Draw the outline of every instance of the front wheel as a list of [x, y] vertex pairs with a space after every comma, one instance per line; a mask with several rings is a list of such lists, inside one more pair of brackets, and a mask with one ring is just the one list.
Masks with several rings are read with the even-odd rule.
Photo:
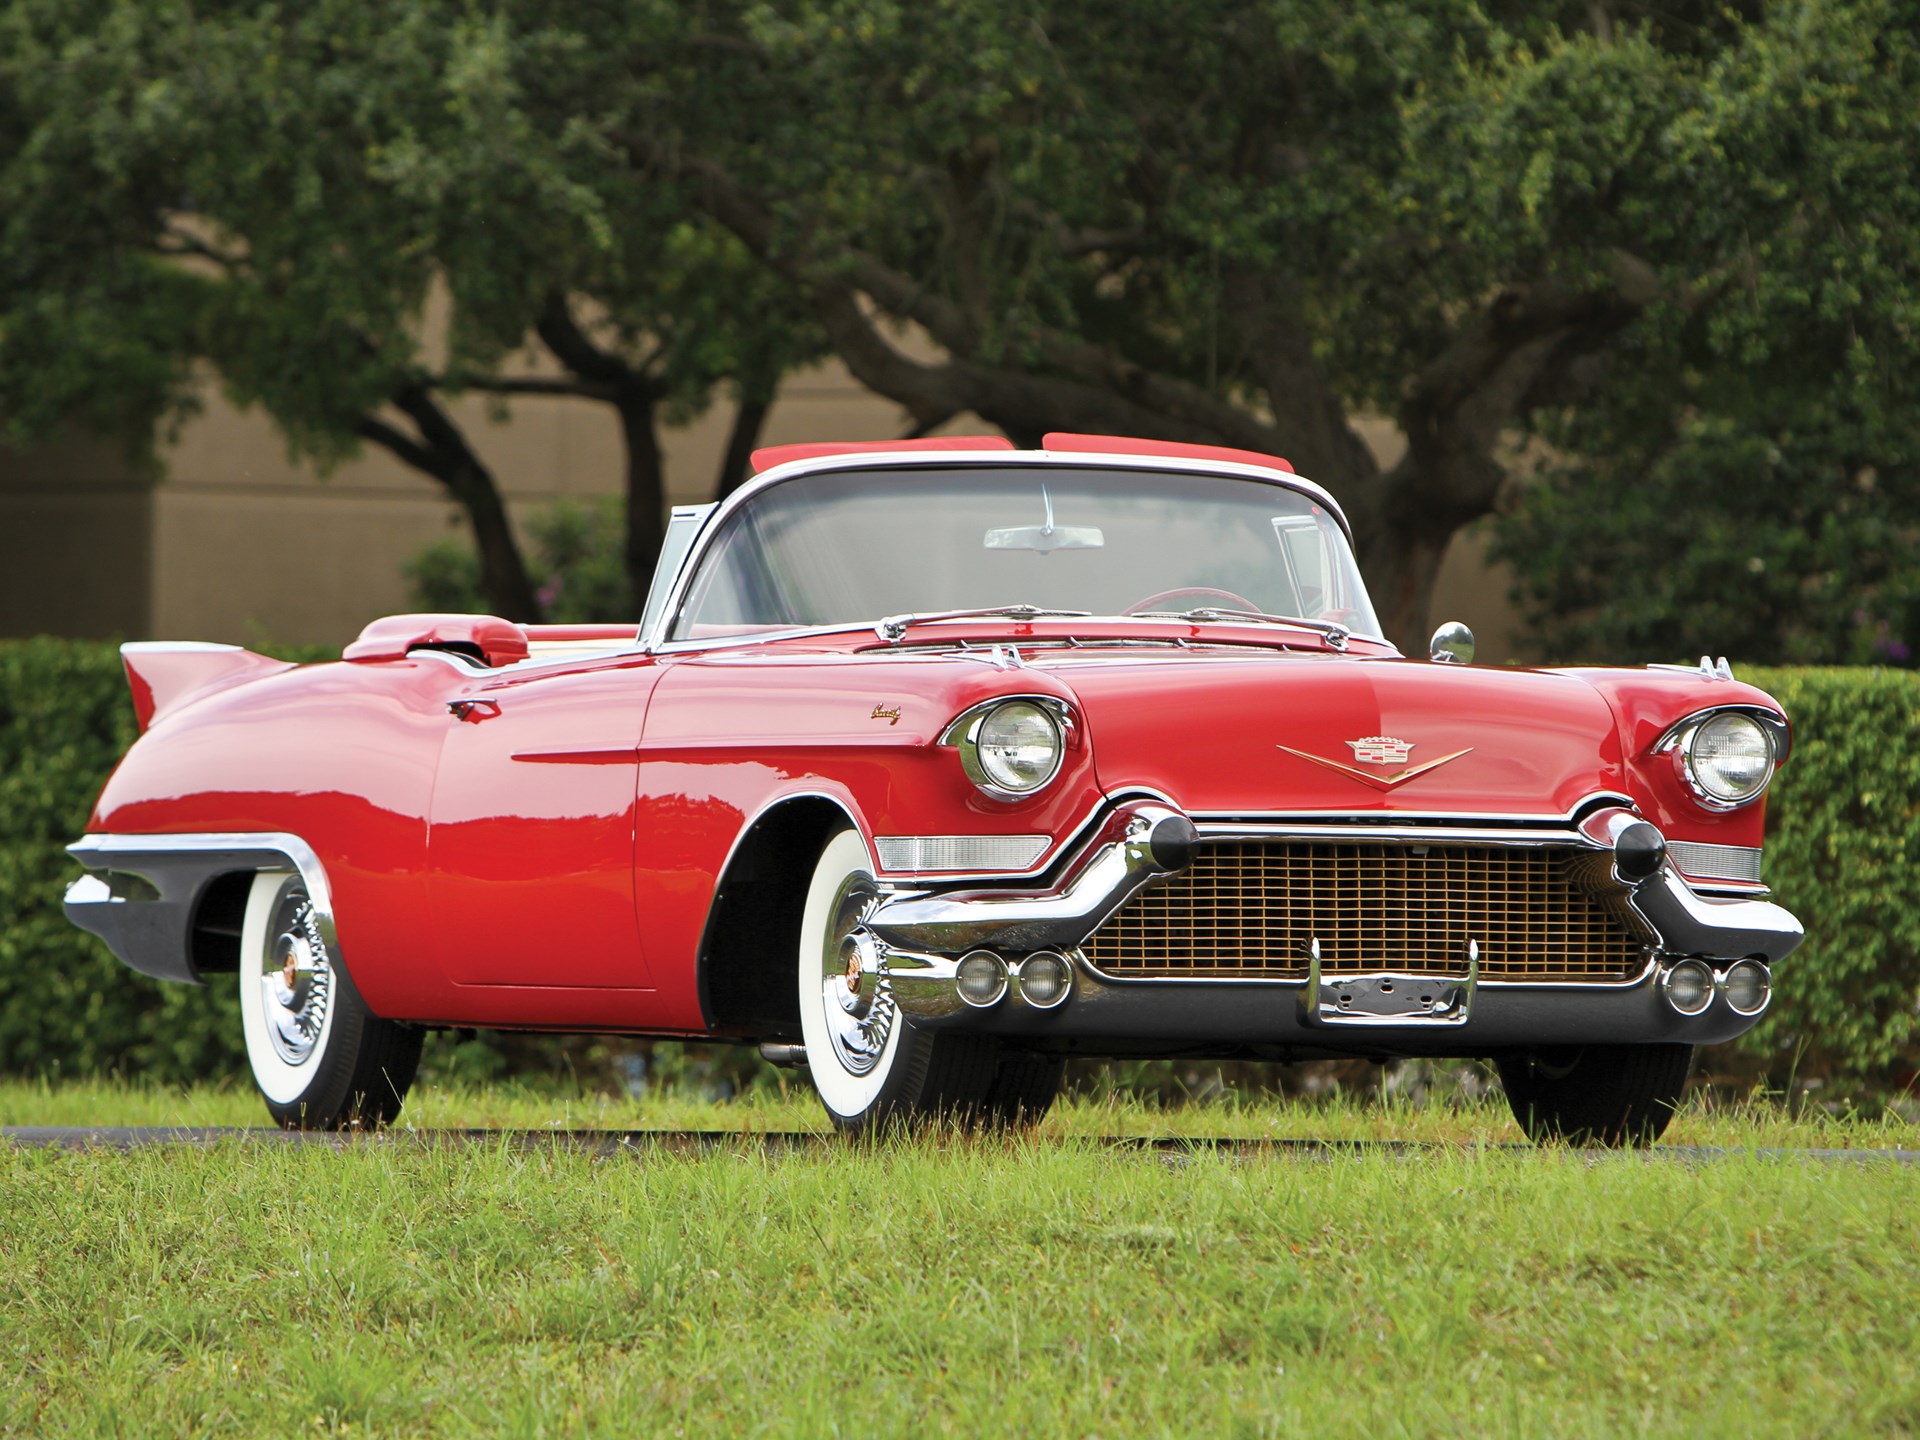
[[816, 1089], [835, 1127], [850, 1134], [944, 1120], [967, 1126], [1011, 1120], [1008, 1109], [1024, 1117], [1043, 1107], [1037, 1094], [1023, 1094], [1012, 1108], [994, 1105], [1000, 1057], [994, 1038], [917, 1030], [895, 1002], [886, 976], [864, 973], [859, 962], [865, 920], [880, 895], [864, 843], [856, 830], [844, 829], [828, 840], [816, 865], [806, 899], [797, 954], [798, 999], [807, 1064]]
[[1547, 1047], [1500, 1058], [1498, 1067], [1509, 1105], [1528, 1137], [1536, 1142], [1558, 1141], [1605, 1146], [1650, 1144], [1664, 1132], [1684, 1092], [1692, 1058], [1692, 1047], [1682, 1044]]
[[257, 874], [249, 894], [243, 927], [239, 988], [244, 1036], [253, 1077], [276, 1122], [292, 1129], [337, 1129], [355, 1125], [375, 1126], [395, 1118], [419, 1065], [422, 1031], [375, 1017], [358, 994], [299, 876], [281, 872]]

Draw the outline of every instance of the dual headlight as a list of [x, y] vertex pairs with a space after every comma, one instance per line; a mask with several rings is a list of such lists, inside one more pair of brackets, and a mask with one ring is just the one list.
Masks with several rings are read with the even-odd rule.
[[999, 799], [1019, 799], [1043, 789], [1060, 773], [1072, 720], [1066, 705], [1049, 697], [1020, 697], [997, 700], [974, 707], [958, 717], [942, 736], [942, 742], [956, 745], [965, 774], [984, 792]]
[[1735, 808], [1758, 798], [1768, 786], [1780, 756], [1780, 723], [1745, 711], [1726, 710], [1689, 718], [1671, 732], [1669, 741], [1682, 778], [1698, 798], [1711, 808]]

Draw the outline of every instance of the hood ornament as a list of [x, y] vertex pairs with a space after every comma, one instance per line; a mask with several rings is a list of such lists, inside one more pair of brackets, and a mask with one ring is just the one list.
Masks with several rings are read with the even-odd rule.
[[[1379, 790], [1390, 790], [1472, 752], [1472, 746], [1390, 775], [1383, 775], [1280, 744], [1279, 749], [1314, 764], [1331, 769]], [[1404, 765], [1415, 744], [1380, 734], [1344, 742], [1353, 750], [1356, 760], [1364, 764], [1376, 766]]]

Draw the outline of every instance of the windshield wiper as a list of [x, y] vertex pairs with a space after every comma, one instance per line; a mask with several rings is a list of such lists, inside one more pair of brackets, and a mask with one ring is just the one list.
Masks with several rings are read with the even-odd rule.
[[874, 629], [879, 638], [889, 643], [899, 643], [911, 625], [940, 620], [980, 617], [1004, 617], [1026, 620], [1044, 617], [1069, 618], [1085, 618], [1091, 615], [1090, 611], [1050, 609], [1021, 604], [1001, 607], [965, 608], [936, 612], [909, 613], [887, 616], [875, 623]]
[[1233, 621], [1277, 624], [1304, 628], [1322, 634], [1334, 650], [1344, 650], [1352, 632], [1349, 627], [1334, 622], [1255, 611], [1212, 607], [1204, 607], [1181, 612], [1162, 611], [1138, 613], [1148, 616], [1167, 616], [1189, 622]]

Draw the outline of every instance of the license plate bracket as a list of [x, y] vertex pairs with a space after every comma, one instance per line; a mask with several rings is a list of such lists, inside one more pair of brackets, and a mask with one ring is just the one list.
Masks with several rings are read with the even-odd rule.
[[1301, 1001], [1306, 1021], [1331, 1026], [1422, 1027], [1463, 1025], [1469, 1018], [1478, 981], [1479, 953], [1477, 942], [1468, 941], [1463, 974], [1439, 975], [1386, 970], [1328, 975], [1323, 972], [1317, 939], [1309, 946], [1309, 979]]

